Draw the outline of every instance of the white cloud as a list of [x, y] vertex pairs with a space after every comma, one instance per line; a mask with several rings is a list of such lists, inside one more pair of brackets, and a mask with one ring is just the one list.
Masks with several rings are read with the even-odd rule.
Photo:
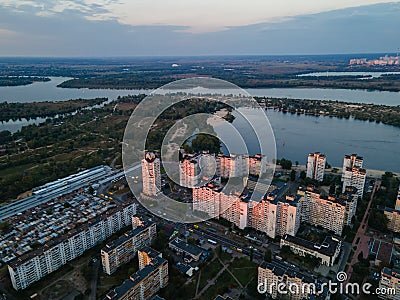
[[[225, 30], [230, 27], [250, 25], [267, 22], [279, 22], [293, 16], [314, 13], [343, 8], [389, 2], [385, 0], [284, 0], [277, 1], [265, 0], [203, 0], [199, 1], [189, 0], [80, 0], [0, 0], [0, 5], [12, 7], [16, 10], [22, 10], [27, 6], [33, 7], [36, 11], [36, 15], [47, 16], [70, 10], [80, 11], [88, 20], [105, 20], [114, 19], [123, 24], [135, 26], [174, 26], [185, 27], [187, 32], [200, 33]], [[399, 0], [393, 2], [400, 2]]]

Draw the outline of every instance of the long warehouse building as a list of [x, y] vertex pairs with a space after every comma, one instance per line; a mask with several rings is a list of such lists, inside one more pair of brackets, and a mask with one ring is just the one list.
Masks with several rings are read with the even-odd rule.
[[46, 184], [37, 188], [33, 189], [33, 195], [17, 201], [15, 201], [7, 205], [0, 207], [0, 221], [29, 209], [33, 207], [44, 203], [50, 201], [55, 198], [63, 196], [81, 188], [92, 184], [113, 175], [113, 170], [108, 166], [99, 166], [92, 168]]

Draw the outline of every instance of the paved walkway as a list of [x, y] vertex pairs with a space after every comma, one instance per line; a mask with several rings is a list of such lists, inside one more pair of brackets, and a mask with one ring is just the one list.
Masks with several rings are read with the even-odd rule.
[[347, 282], [349, 282], [353, 271], [353, 267], [358, 261], [358, 257], [361, 252], [364, 259], [368, 258], [369, 250], [369, 245], [370, 237], [365, 234], [368, 227], [368, 222], [370, 211], [370, 207], [375, 194], [377, 190], [379, 190], [381, 182], [380, 180], [376, 180], [371, 196], [364, 215], [352, 244], [352, 248], [357, 247], [351, 261], [348, 265], [349, 267], [347, 273], [348, 277], [347, 278]]

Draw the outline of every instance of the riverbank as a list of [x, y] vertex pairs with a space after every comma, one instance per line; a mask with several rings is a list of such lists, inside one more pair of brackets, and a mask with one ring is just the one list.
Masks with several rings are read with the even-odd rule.
[[392, 106], [371, 104], [327, 101], [317, 100], [291, 99], [282, 99], [276, 98], [256, 97], [261, 106], [267, 109], [273, 109], [285, 113], [301, 115], [311, 115], [317, 117], [324, 116], [348, 119], [353, 118], [357, 120], [381, 123], [398, 127], [400, 127], [400, 98], [397, 106]]
[[83, 99], [64, 101], [56, 101], [58, 102], [50, 101], [41, 102], [21, 103], [8, 103], [6, 102], [0, 103], [0, 122], [12, 120], [17, 120], [23, 118], [28, 120], [38, 118], [53, 117], [59, 114], [64, 114], [73, 112], [77, 110], [90, 107], [95, 105], [99, 105], [107, 100], [107, 98], [98, 98], [94, 99], [83, 100]]
[[[379, 179], [388, 171], [371, 169], [366, 169], [367, 173], [367, 177], [377, 179]], [[325, 174], [332, 174], [341, 175], [342, 170], [342, 166], [333, 166], [329, 169], [325, 169]], [[299, 165], [297, 166], [293, 166], [292, 169], [299, 172], [308, 170], [306, 165]], [[283, 171], [283, 170], [280, 165], [276, 165], [276, 171]], [[392, 173], [396, 176], [400, 178], [400, 172], [390, 172]], [[338, 170], [336, 172], [335, 168], [336, 169]]]

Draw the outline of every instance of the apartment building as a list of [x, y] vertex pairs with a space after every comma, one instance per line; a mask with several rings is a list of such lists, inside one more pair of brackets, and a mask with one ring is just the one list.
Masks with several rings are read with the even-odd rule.
[[386, 292], [385, 294], [381, 293], [378, 297], [382, 299], [400, 300], [400, 270], [394, 269], [390, 269], [386, 267], [382, 269], [381, 273], [381, 277], [379, 283], [379, 287], [382, 291], [384, 288]]
[[356, 188], [357, 188], [357, 193], [360, 198], [362, 198], [364, 192], [364, 188], [366, 179], [366, 170], [361, 168], [353, 167], [354, 168], [348, 167], [347, 166], [342, 176], [343, 185], [343, 189], [342, 192], [345, 193], [345, 191], [348, 186], [352, 186]]
[[219, 218], [220, 212], [220, 202], [222, 189], [216, 181], [213, 181], [202, 187], [196, 187], [192, 189], [193, 205], [193, 210], [195, 211], [202, 212], [206, 214], [211, 217]]
[[240, 155], [232, 154], [228, 156], [221, 154], [216, 155], [217, 165], [217, 175], [225, 178], [232, 177], [241, 177], [249, 175], [258, 176], [261, 174], [266, 172], [266, 157], [260, 154], [257, 154], [253, 156], [245, 155], [244, 154]]
[[399, 187], [398, 194], [396, 200], [395, 208], [396, 210], [400, 210], [400, 185]]
[[363, 157], [359, 156], [356, 154], [353, 154], [349, 155], [345, 155], [343, 162], [342, 174], [343, 176], [347, 168], [362, 168], [363, 166]]
[[392, 231], [397, 233], [400, 232], [400, 211], [398, 210], [386, 207], [384, 209], [384, 213], [386, 216], [388, 220], [388, 224], [387, 225], [388, 229]]
[[180, 185], [182, 186], [191, 188], [192, 187], [201, 186], [203, 181], [212, 179], [217, 171], [217, 167], [216, 162], [215, 155], [204, 152], [203, 153], [191, 154], [186, 154], [180, 162]]
[[127, 232], [117, 239], [107, 244], [101, 250], [101, 254], [103, 270], [106, 274], [111, 275], [122, 265], [127, 263], [133, 259], [140, 248], [146, 246], [150, 246], [156, 237], [156, 224], [147, 220], [142, 220], [139, 218], [134, 216], [132, 219], [132, 225], [133, 229]]
[[258, 267], [258, 287], [260, 292], [267, 294], [273, 299], [279, 299], [281, 298], [294, 300], [307, 299], [329, 299], [329, 295], [326, 289], [320, 289], [321, 283], [316, 280], [312, 276], [302, 272], [296, 267], [290, 264], [274, 260], [270, 263], [264, 262]]
[[266, 199], [264, 199], [259, 202], [251, 201], [250, 205], [251, 207], [251, 217], [250, 226], [256, 230], [263, 232], [268, 236], [272, 238], [276, 238], [277, 224], [277, 208], [276, 204]]
[[311, 153], [308, 155], [307, 168], [307, 177], [319, 181], [323, 181], [325, 169], [326, 162], [326, 158], [325, 154], [321, 154], [320, 152], [314, 152], [316, 153]]
[[249, 221], [250, 212], [249, 205], [250, 198], [246, 195], [241, 196], [236, 193], [231, 193], [228, 195], [221, 193], [220, 204], [221, 204], [220, 213], [220, 217], [225, 219], [232, 223], [237, 227], [241, 229], [248, 227]]
[[347, 186], [344, 192], [344, 193], [339, 196], [339, 199], [344, 202], [346, 206], [345, 209], [345, 215], [344, 224], [349, 226], [352, 222], [352, 218], [355, 216], [357, 207], [358, 199], [358, 189], [352, 186]]
[[98, 217], [87, 222], [55, 240], [48, 242], [38, 249], [27, 253], [13, 260], [8, 263], [8, 269], [13, 287], [17, 290], [21, 290], [26, 288], [35, 282], [58, 269], [70, 261], [80, 256], [86, 251], [104, 240], [122, 228], [130, 225], [132, 216], [136, 214], [136, 204], [131, 202], [119, 207], [109, 210]]
[[161, 180], [160, 165], [160, 161], [158, 157], [152, 152], [147, 152], [144, 159], [142, 161], [142, 169], [143, 189], [142, 191], [143, 195], [152, 197], [157, 195], [161, 190]]
[[252, 203], [250, 227], [265, 233], [270, 237], [273, 238], [287, 234], [295, 235], [300, 227], [301, 217], [301, 212], [300, 197], [288, 196], [284, 200], [272, 199], [274, 200], [268, 199], [268, 194], [267, 197], [258, 203], [254, 202]]
[[162, 254], [151, 248], [145, 247], [139, 250], [138, 249], [139, 267], [139, 271], [133, 274], [119, 286], [108, 293], [104, 299], [105, 300], [147, 300], [152, 298], [161, 289], [167, 286], [169, 277], [168, 270], [168, 261], [162, 257]]
[[329, 196], [323, 196], [316, 190], [312, 188], [307, 188], [301, 200], [301, 211], [302, 221], [307, 222], [312, 225], [316, 226], [320, 226], [333, 232], [338, 235], [341, 235], [343, 228], [346, 223], [346, 216], [350, 214], [349, 210], [346, 214], [346, 202], [342, 199]]
[[331, 236], [325, 238], [322, 244], [310, 242], [310, 241], [299, 238], [292, 235], [284, 235], [280, 242], [280, 247], [288, 246], [292, 252], [300, 256], [304, 256], [309, 255], [321, 260], [321, 263], [329, 267], [334, 265], [335, 261], [339, 256], [341, 250], [342, 242], [341, 240], [335, 237]]

